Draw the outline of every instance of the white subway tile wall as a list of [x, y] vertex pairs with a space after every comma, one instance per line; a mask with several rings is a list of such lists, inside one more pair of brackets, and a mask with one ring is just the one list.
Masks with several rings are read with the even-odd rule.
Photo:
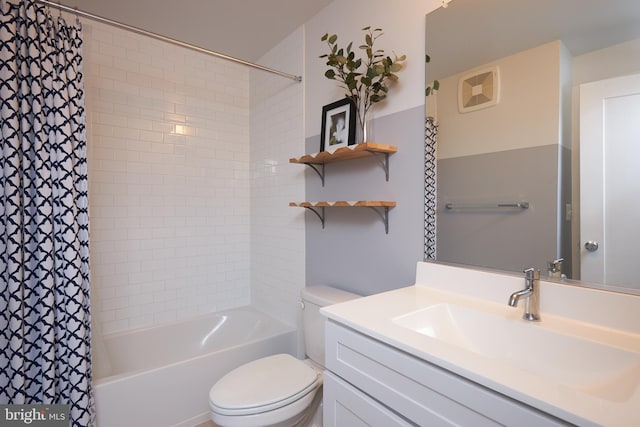
[[[304, 154], [304, 85], [275, 75], [255, 70], [251, 73], [251, 293], [252, 303], [262, 310], [289, 324], [298, 324], [300, 291], [305, 285], [305, 251], [304, 210], [288, 207], [290, 201], [305, 200], [304, 166], [287, 163], [288, 159]], [[300, 27], [260, 59], [259, 63], [297, 75], [303, 75], [304, 30]]]
[[[250, 303], [250, 238], [251, 202], [249, 70], [245, 67], [109, 26], [86, 20], [84, 24], [84, 70], [88, 128], [90, 194], [92, 306], [95, 326], [102, 334], [147, 326]], [[266, 212], [265, 219], [274, 215]]]

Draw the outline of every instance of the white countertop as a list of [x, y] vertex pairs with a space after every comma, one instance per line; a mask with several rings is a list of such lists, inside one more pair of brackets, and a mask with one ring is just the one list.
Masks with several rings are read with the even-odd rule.
[[[640, 297], [609, 293], [554, 283], [541, 283], [541, 322], [526, 322], [521, 319], [523, 307], [509, 308], [507, 303], [510, 293], [523, 287], [524, 279], [427, 263], [419, 263], [416, 285], [326, 307], [321, 310], [328, 318], [426, 361], [569, 422], [583, 426], [637, 426], [640, 422], [640, 335]], [[534, 373], [520, 366], [480, 354], [402, 326], [393, 320], [439, 303], [453, 303], [459, 306], [474, 307], [491, 312], [507, 313], [508, 321], [521, 322], [532, 328], [552, 328], [555, 332], [593, 341], [638, 355], [638, 365], [626, 372], [624, 378], [626, 389], [618, 391], [608, 387], [604, 397], [565, 385], [553, 378]], [[598, 320], [596, 326], [584, 318]], [[569, 315], [560, 314], [564, 308]], [[602, 305], [616, 304], [607, 308]]]

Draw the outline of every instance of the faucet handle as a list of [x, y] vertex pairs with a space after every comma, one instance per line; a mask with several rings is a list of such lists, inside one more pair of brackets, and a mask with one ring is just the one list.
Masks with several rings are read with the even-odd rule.
[[547, 271], [548, 277], [563, 280], [567, 276], [562, 273], [562, 269], [564, 258], [559, 258], [555, 260], [547, 263]]
[[539, 279], [540, 274], [540, 270], [532, 267], [524, 270], [523, 269], [523, 273], [525, 273], [525, 279], [530, 280], [535, 280]]
[[561, 273], [562, 268], [562, 264], [564, 260], [564, 258], [559, 258], [555, 260], [547, 263], [547, 267], [549, 272], [552, 273]]

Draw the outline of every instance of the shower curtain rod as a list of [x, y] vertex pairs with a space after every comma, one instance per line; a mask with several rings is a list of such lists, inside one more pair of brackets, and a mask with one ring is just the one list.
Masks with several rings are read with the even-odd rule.
[[247, 66], [294, 80], [297, 82], [302, 82], [302, 77], [290, 74], [274, 69], [250, 62], [207, 49], [168, 37], [132, 26], [116, 21], [86, 12], [57, 3], [46, 0], [37, 0], [35, 2], [93, 20], [146, 36], [209, 55]]

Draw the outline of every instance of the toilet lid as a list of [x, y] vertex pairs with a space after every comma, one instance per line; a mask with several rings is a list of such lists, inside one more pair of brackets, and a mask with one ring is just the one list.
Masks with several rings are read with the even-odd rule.
[[235, 369], [224, 376], [213, 386], [210, 392], [210, 403], [222, 413], [238, 415], [276, 409], [298, 399], [315, 388], [319, 380], [319, 373], [303, 362], [288, 354], [278, 354], [253, 361]]

